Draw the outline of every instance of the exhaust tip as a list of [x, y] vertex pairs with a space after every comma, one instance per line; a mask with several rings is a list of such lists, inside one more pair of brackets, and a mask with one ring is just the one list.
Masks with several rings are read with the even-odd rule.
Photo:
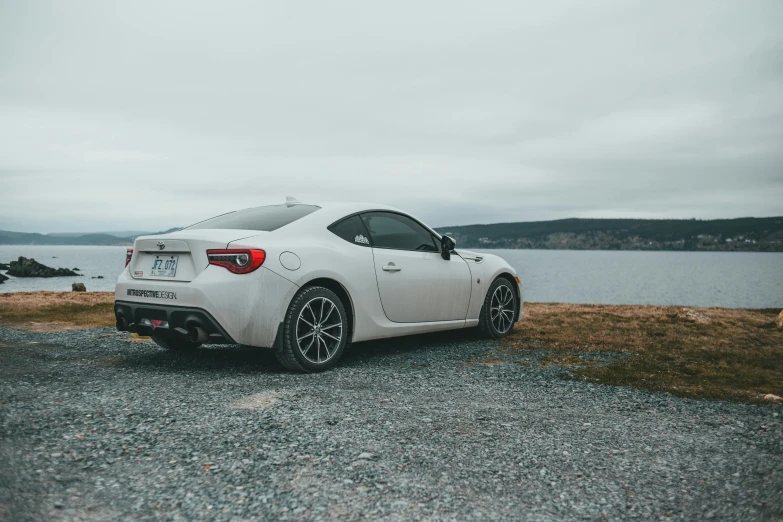
[[128, 331], [128, 323], [126, 319], [122, 316], [117, 316], [116, 319], [116, 327], [118, 331]]
[[197, 325], [188, 328], [187, 333], [187, 337], [190, 342], [199, 343], [204, 343], [209, 339], [209, 335], [204, 329]]

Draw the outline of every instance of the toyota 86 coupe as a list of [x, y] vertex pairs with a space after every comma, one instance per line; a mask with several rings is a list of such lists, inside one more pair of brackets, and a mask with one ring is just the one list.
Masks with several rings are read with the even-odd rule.
[[462, 328], [476, 328], [487, 338], [505, 337], [524, 316], [520, 283], [515, 270], [499, 256], [456, 249], [453, 238], [441, 235], [403, 211], [381, 205], [352, 203], [304, 204], [290, 197], [285, 204], [252, 208], [220, 215], [175, 232], [137, 238], [126, 256], [126, 267], [117, 282], [114, 305], [117, 329], [151, 337], [159, 346], [173, 350], [192, 350], [203, 344], [238, 344], [272, 349], [285, 368], [301, 372], [323, 371], [338, 363], [347, 343]]

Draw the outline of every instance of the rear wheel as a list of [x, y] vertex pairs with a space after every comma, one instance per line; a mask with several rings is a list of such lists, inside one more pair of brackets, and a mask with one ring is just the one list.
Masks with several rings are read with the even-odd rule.
[[503, 277], [498, 277], [489, 288], [479, 318], [479, 329], [484, 336], [497, 339], [505, 336], [513, 329], [517, 308], [517, 296], [510, 282]]
[[332, 291], [324, 287], [314, 286], [305, 289], [295, 296], [289, 307], [282, 325], [283, 330], [281, 350], [275, 354], [282, 365], [290, 370], [301, 372], [317, 372], [326, 370], [334, 366], [340, 358], [347, 343], [348, 327], [346, 310], [340, 298]]
[[189, 341], [187, 339], [175, 337], [167, 334], [153, 334], [151, 337], [154, 342], [159, 346], [166, 349], [174, 351], [188, 352], [196, 349], [202, 344]]

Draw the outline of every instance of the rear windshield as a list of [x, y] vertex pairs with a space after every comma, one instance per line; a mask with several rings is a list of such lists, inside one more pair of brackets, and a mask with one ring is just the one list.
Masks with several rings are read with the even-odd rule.
[[186, 229], [235, 229], [265, 231], [274, 231], [318, 210], [319, 206], [298, 204], [289, 206], [285, 204], [281, 205], [265, 206], [242, 210], [218, 216], [198, 223]]

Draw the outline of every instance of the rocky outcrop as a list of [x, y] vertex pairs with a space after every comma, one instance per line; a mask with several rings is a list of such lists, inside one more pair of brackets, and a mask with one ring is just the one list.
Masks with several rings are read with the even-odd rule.
[[75, 292], [86, 292], [86, 288], [84, 284], [82, 283], [73, 283], [72, 286], [72, 291]]
[[17, 261], [11, 261], [8, 271], [8, 275], [19, 277], [45, 277], [79, 276], [80, 275], [66, 268], [50, 268], [38, 262], [31, 258], [19, 257]]
[[5, 281], [9, 279], [9, 278], [2, 274], [0, 274], [0, 284], [1, 284]]
[[5, 271], [6, 271], [9, 269], [9, 265], [4, 263], [0, 263], [0, 270]]
[[712, 322], [712, 319], [708, 316], [692, 308], [682, 308], [677, 312], [677, 316], [682, 319], [695, 322], [701, 324], [708, 324]]

